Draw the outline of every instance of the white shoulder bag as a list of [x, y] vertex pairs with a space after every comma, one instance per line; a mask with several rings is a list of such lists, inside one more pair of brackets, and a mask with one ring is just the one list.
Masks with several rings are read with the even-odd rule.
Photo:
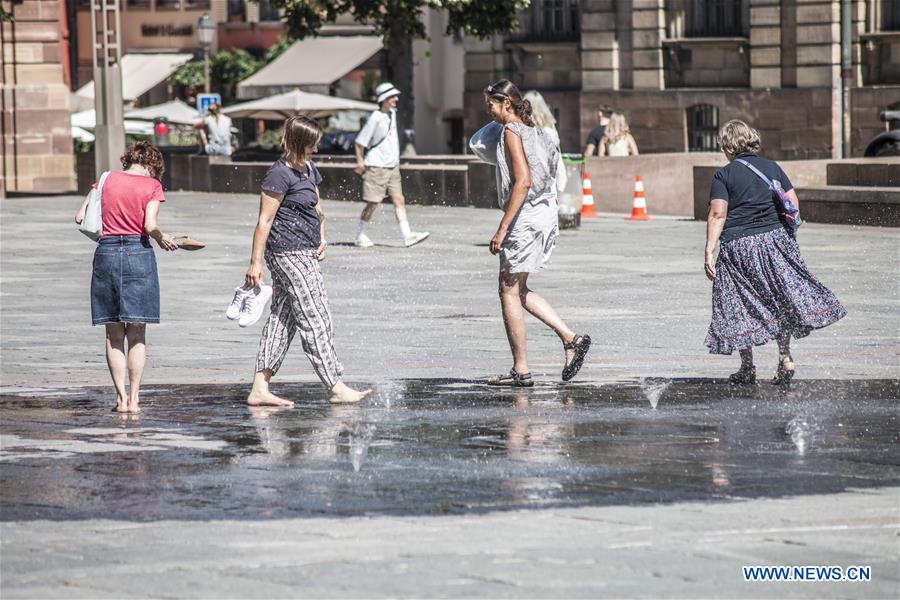
[[102, 236], [102, 211], [101, 207], [102, 191], [104, 184], [109, 173], [108, 171], [101, 174], [98, 184], [97, 189], [91, 189], [87, 207], [84, 218], [79, 227], [80, 231], [95, 242], [100, 240]]

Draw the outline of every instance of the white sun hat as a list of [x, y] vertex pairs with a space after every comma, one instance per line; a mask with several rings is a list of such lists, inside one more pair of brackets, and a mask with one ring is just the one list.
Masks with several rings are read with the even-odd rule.
[[391, 83], [385, 82], [378, 85], [375, 90], [376, 98], [376, 102], [379, 104], [392, 97], [400, 95], [402, 93]]

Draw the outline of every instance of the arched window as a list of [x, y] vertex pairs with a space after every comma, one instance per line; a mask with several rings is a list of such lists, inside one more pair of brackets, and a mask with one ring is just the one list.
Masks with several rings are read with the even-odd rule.
[[699, 152], [718, 151], [717, 136], [719, 124], [717, 107], [707, 104], [699, 104], [687, 108], [688, 151]]

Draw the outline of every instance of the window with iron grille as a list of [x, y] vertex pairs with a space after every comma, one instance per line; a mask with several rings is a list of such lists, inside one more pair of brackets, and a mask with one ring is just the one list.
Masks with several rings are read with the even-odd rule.
[[688, 143], [689, 151], [700, 152], [720, 150], [717, 142], [718, 124], [718, 110], [715, 106], [706, 104], [693, 105], [687, 109]]
[[880, 29], [883, 31], [900, 31], [900, 1], [896, 0], [882, 0], [881, 5], [881, 25]]
[[245, 0], [227, 0], [227, 18], [229, 22], [242, 22], [246, 21], [246, 5]]
[[743, 18], [743, 0], [684, 0], [686, 10], [684, 30], [685, 37], [739, 37], [744, 35]]
[[528, 9], [521, 15], [520, 19], [524, 26], [523, 31], [512, 35], [511, 39], [522, 41], [577, 41], [580, 35], [579, 14], [579, 0], [532, 0]]

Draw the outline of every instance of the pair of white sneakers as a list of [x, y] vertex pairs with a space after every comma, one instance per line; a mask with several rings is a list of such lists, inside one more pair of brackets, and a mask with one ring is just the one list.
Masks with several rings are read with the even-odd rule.
[[239, 327], [247, 327], [257, 322], [264, 311], [266, 304], [272, 296], [272, 286], [262, 285], [254, 288], [245, 284], [236, 288], [231, 304], [226, 308], [226, 317], [230, 320], [238, 320]]

